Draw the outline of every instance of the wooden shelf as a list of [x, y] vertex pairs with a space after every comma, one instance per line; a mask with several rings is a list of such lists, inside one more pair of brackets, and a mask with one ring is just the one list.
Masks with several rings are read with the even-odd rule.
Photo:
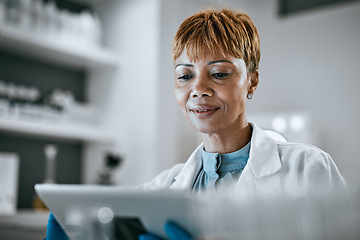
[[80, 68], [97, 70], [106, 69], [110, 69], [118, 67], [119, 60], [118, 56], [114, 55], [109, 50], [99, 46], [83, 45], [59, 40], [54, 37], [49, 37], [27, 31], [23, 31], [10, 26], [2, 25], [4, 26], [0, 26], [0, 48], [9, 51], [37, 58], [43, 60], [53, 62], [59, 65]]
[[73, 123], [62, 121], [52, 121], [54, 122], [46, 121], [27, 121], [14, 118], [0, 118], [0, 130], [3, 131], [13, 133], [36, 136], [49, 137], [70, 140], [77, 140], [89, 142], [103, 142], [105, 143], [113, 141], [112, 137], [108, 134], [103, 131], [96, 126], [91, 124], [77, 123]]

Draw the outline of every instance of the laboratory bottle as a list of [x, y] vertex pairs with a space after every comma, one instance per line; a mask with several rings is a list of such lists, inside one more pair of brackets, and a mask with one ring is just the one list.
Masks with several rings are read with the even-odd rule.
[[[57, 146], [52, 144], [48, 144], [44, 146], [45, 164], [45, 174], [44, 181], [41, 183], [51, 184], [55, 184], [56, 182], [56, 162], [58, 150]], [[43, 210], [48, 210], [47, 206], [44, 203], [37, 194], [36, 194], [33, 201], [33, 208], [40, 211]]]

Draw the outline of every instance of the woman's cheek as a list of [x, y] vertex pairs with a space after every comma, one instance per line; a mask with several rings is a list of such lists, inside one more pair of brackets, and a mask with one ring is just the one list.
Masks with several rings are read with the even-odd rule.
[[188, 122], [189, 120], [189, 116], [186, 108], [189, 94], [188, 93], [186, 89], [184, 88], [175, 87], [175, 97], [178, 104], [180, 108], [183, 115]]
[[186, 107], [187, 100], [186, 96], [186, 92], [184, 88], [181, 88], [176, 86], [175, 89], [175, 97], [178, 104], [182, 110]]

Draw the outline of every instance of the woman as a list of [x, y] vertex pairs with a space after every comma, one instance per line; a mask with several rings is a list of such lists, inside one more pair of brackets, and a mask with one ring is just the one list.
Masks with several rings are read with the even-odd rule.
[[306, 191], [331, 188], [345, 185], [344, 181], [333, 161], [329, 155], [316, 147], [305, 144], [297, 144], [274, 140], [254, 124], [247, 122], [245, 114], [246, 100], [252, 98], [259, 82], [260, 41], [257, 29], [247, 14], [224, 9], [220, 11], [208, 10], [195, 14], [184, 21], [179, 28], [174, 40], [172, 49], [175, 68], [175, 95], [178, 103], [185, 117], [193, 127], [202, 134], [203, 143], [194, 152], [185, 164], [178, 165], [162, 173], [143, 187], [152, 189], [165, 188], [198, 190], [216, 187], [226, 182], [242, 189], [246, 186], [255, 187], [260, 191], [268, 191], [262, 187], [264, 182], [273, 182], [271, 190]]
[[[161, 173], [150, 182], [141, 186], [147, 189], [186, 189], [194, 191], [202, 191], [210, 189], [230, 189], [244, 194], [257, 193], [271, 193], [284, 191], [290, 194], [298, 194], [310, 191], [329, 190], [333, 188], [345, 186], [345, 182], [330, 156], [314, 146], [277, 141], [272, 138], [265, 132], [252, 123], [248, 123], [245, 114], [247, 100], [252, 98], [259, 82], [260, 41], [257, 29], [249, 17], [243, 13], [224, 9], [220, 11], [206, 10], [198, 13], [185, 20], [180, 26], [174, 39], [172, 52], [175, 70], [175, 93], [176, 99], [185, 117], [195, 130], [201, 132], [203, 142], [193, 153], [185, 164], [179, 164]], [[184, 232], [170, 224], [170, 235], [180, 236]], [[151, 239], [150, 235], [143, 235], [142, 239]]]

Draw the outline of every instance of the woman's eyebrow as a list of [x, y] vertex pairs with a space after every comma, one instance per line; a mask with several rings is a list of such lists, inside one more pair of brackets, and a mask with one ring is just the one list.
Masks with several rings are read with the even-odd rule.
[[225, 60], [214, 60], [216, 61], [211, 61], [207, 63], [207, 65], [211, 65], [216, 63], [225, 62], [233, 64], [231, 61]]
[[176, 68], [180, 66], [189, 67], [193, 67], [193, 64], [178, 64], [174, 67]]

